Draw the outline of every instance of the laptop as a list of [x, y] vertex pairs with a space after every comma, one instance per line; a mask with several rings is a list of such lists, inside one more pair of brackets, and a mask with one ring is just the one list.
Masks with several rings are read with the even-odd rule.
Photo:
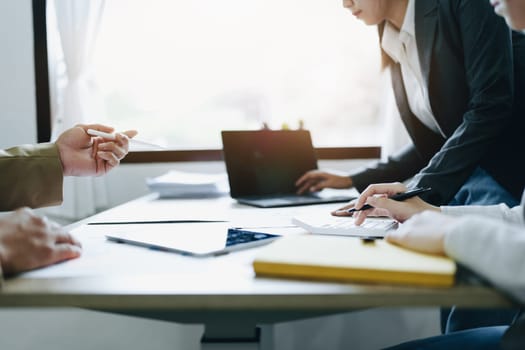
[[149, 224], [109, 225], [106, 237], [110, 241], [135, 245], [158, 250], [172, 252], [195, 257], [205, 257], [221, 255], [234, 251], [255, 247], [270, 243], [280, 237], [279, 235], [228, 227], [226, 223], [179, 223], [175, 224]]
[[316, 204], [346, 202], [356, 198], [348, 195], [327, 195], [322, 192], [297, 195], [295, 183], [299, 177], [309, 170], [317, 169], [317, 160], [309, 131], [305, 130], [258, 130], [256, 131], [222, 131], [223, 152], [230, 188], [230, 195], [240, 203], [263, 208], [281, 207]]

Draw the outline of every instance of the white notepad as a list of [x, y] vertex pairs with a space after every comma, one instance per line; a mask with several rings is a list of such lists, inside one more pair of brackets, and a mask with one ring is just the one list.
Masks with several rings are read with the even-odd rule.
[[305, 216], [297, 216], [292, 219], [292, 223], [303, 228], [309, 232], [315, 234], [337, 235], [344, 236], [375, 237], [384, 237], [389, 230], [396, 229], [398, 225], [398, 222], [389, 218], [367, 218], [365, 222], [359, 226], [355, 225], [355, 221], [353, 217], [336, 217], [328, 214], [317, 216], [313, 215]]

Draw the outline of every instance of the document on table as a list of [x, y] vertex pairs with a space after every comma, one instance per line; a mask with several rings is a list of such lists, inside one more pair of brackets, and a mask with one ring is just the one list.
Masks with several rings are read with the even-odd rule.
[[226, 173], [217, 174], [195, 173], [176, 170], [172, 170], [167, 173], [157, 177], [145, 179], [150, 191], [159, 193], [159, 198], [205, 198], [222, 196], [229, 193], [227, 177]]

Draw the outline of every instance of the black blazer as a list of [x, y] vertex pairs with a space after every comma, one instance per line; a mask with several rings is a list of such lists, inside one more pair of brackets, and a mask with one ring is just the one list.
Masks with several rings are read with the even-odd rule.
[[[520, 170], [525, 163], [525, 130], [524, 126], [525, 108], [525, 37], [509, 30], [504, 20], [496, 16], [488, 1], [472, 0], [421, 0], [415, 2], [415, 24], [416, 40], [423, 77], [428, 87], [431, 109], [446, 138], [431, 131], [416, 118], [409, 108], [399, 64], [390, 64], [393, 87], [400, 115], [413, 143], [401, 150], [386, 161], [361, 170], [351, 175], [355, 187], [361, 192], [368, 184], [405, 180], [415, 175], [412, 185], [433, 187], [433, 192], [424, 198], [435, 204], [447, 204], [476, 168], [480, 166], [519, 200], [525, 184], [525, 170]], [[381, 36], [384, 24], [378, 27]]]

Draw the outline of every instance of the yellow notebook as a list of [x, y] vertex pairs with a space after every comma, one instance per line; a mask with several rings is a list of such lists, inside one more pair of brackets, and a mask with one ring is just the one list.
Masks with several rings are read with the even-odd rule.
[[262, 249], [253, 262], [253, 266], [257, 275], [305, 279], [360, 282], [372, 283], [405, 284], [427, 286], [453, 286], [456, 269], [456, 263], [449, 258], [419, 253], [402, 248], [381, 240], [366, 242], [358, 238], [329, 236], [305, 235], [284, 237]]

